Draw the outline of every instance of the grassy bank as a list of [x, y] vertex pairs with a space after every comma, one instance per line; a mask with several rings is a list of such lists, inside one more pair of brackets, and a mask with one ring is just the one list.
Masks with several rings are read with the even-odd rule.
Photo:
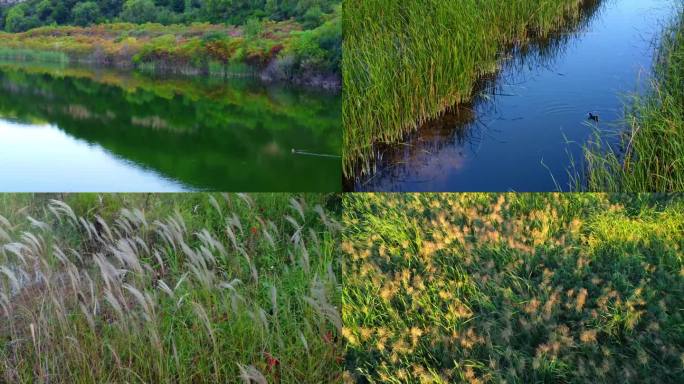
[[683, 376], [684, 340], [684, 252], [684, 201], [683, 196], [572, 194], [345, 194], [343, 205], [346, 230], [341, 247], [345, 255], [343, 301], [344, 335], [348, 343], [346, 378], [353, 382], [412, 383], [653, 383], [680, 382]]
[[343, 350], [336, 337], [341, 330], [339, 308], [340, 266], [335, 251], [340, 226], [333, 220], [340, 210], [333, 198], [324, 195], [292, 196], [283, 194], [255, 195], [71, 195], [62, 196], [0, 195], [0, 382], [98, 383], [103, 382], [284, 382], [318, 383], [338, 380]]
[[684, 191], [684, 8], [679, 4], [679, 11], [674, 22], [664, 32], [655, 64], [651, 90], [643, 97], [636, 96], [627, 114], [627, 132], [619, 131], [620, 141], [618, 148], [612, 148], [603, 140], [598, 138], [585, 149], [587, 164], [587, 185], [579, 185], [578, 188], [594, 191], [645, 192]]
[[341, 52], [341, 24], [338, 10], [319, 27], [305, 31], [302, 25], [293, 20], [277, 22], [265, 21], [246, 27], [207, 24], [177, 25], [115, 23], [84, 27], [66, 26], [42, 27], [19, 33], [0, 33], [0, 58], [27, 61], [75, 62], [101, 66], [138, 69], [144, 71], [227, 76], [259, 76], [265, 80], [307, 83], [339, 83]]
[[470, 98], [476, 81], [481, 75], [495, 71], [497, 67], [497, 59], [509, 44], [523, 42], [533, 36], [545, 35], [567, 23], [568, 19], [577, 17], [583, 4], [597, 2], [593, 0], [552, 0], [538, 1], [516, 0], [439, 0], [417, 1], [367, 0], [345, 0], [343, 21], [346, 50], [343, 60], [344, 106], [344, 169], [346, 177], [354, 177], [360, 172], [371, 172], [374, 165], [373, 145], [382, 142], [398, 142], [406, 132], [414, 129], [423, 121], [440, 113], [446, 108]]

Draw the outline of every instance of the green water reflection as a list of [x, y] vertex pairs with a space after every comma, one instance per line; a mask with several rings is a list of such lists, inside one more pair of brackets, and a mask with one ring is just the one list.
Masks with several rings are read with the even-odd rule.
[[[169, 180], [174, 189], [237, 191], [337, 191], [341, 189], [341, 99], [339, 94], [264, 85], [252, 80], [241, 80], [170, 78], [160, 79], [141, 75], [83, 69], [0, 63], [0, 123], [19, 123], [29, 126], [48, 126], [61, 131], [81, 145], [101, 147], [119, 169], [133, 167], [144, 171], [145, 177]], [[86, 183], [80, 188], [77, 180], [48, 172], [60, 160], [43, 156], [35, 147], [18, 148], [9, 140], [0, 140], [0, 152], [14, 164], [22, 164], [22, 156], [31, 157], [31, 163], [43, 169], [20, 169], [25, 173], [37, 172], [54, 177], [53, 186], [62, 178], [70, 184], [58, 189], [70, 191], [88, 189]], [[31, 178], [12, 177], [13, 170], [0, 164], [0, 180], [31, 184]], [[32, 185], [4, 185], [5, 189], [35, 191]], [[132, 190], [127, 185], [109, 186], [102, 179], [107, 191]], [[80, 161], [87, 165], [89, 151], [84, 151]], [[101, 178], [116, 179], [109, 172], [102, 172]], [[327, 155], [313, 156], [309, 153]]]

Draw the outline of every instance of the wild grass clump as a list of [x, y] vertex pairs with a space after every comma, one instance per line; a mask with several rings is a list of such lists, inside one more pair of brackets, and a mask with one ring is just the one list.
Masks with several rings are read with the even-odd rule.
[[613, 148], [599, 136], [585, 148], [587, 167], [586, 185], [577, 186], [592, 191], [625, 192], [677, 192], [684, 191], [684, 7], [680, 6], [675, 22], [665, 30], [655, 63], [651, 90], [643, 97], [634, 96], [634, 101], [627, 114], [627, 130], [619, 132], [620, 139], [619, 148]]
[[684, 252], [684, 201], [683, 196], [575, 194], [346, 194], [343, 205], [345, 232], [342, 242], [344, 261], [343, 318], [347, 346], [347, 382], [418, 383], [679, 383], [684, 377]]
[[544, 36], [579, 16], [583, 5], [597, 0], [550, 0], [540, 1], [518, 0], [430, 0], [424, 1], [368, 0], [345, 0], [343, 20], [344, 36], [346, 48], [343, 60], [343, 79], [345, 96], [343, 101], [344, 141], [344, 174], [349, 178], [373, 172], [374, 166], [373, 144], [396, 142], [422, 122], [471, 97], [475, 83], [480, 76], [496, 71], [498, 57], [508, 45], [523, 42], [533, 36]]
[[340, 303], [340, 265], [335, 256], [336, 242], [340, 229], [334, 211], [321, 205], [331, 205], [323, 195], [304, 198], [285, 195], [82, 195], [66, 196], [66, 200], [43, 196], [14, 195], [0, 198], [0, 353], [0, 383], [93, 383], [116, 382], [178, 383], [203, 382], [290, 383], [319, 383], [340, 380], [343, 348], [336, 336], [341, 332]]

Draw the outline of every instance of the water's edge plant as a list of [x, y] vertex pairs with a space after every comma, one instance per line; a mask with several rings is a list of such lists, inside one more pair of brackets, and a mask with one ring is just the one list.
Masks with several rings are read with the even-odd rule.
[[674, 20], [665, 30], [662, 35], [653, 67], [653, 75], [649, 91], [643, 96], [635, 95], [631, 96], [632, 103], [627, 108], [625, 126], [619, 127], [617, 145], [611, 145], [612, 136], [606, 139], [605, 134], [597, 133], [592, 141], [585, 146], [586, 175], [576, 175], [575, 189], [580, 190], [618, 192], [684, 192], [684, 6], [680, 5]]
[[345, 0], [343, 20], [344, 38], [346, 48], [343, 60], [343, 74], [344, 176], [349, 179], [373, 173], [376, 166], [375, 146], [384, 143], [395, 143], [423, 122], [472, 97], [474, 86], [481, 76], [495, 72], [498, 67], [497, 62], [510, 46], [523, 44], [531, 38], [548, 35], [580, 16], [584, 6], [595, 4], [597, 0], [558, 0], [539, 2], [516, 0], [503, 2], [495, 0], [442, 0], [391, 2], [379, 0]]

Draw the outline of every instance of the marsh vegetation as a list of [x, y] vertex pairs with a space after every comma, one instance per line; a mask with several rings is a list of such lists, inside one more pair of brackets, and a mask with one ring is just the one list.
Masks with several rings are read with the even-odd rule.
[[440, 0], [399, 2], [380, 0], [345, 0], [343, 20], [346, 50], [343, 60], [344, 102], [344, 173], [347, 178], [373, 173], [376, 165], [374, 146], [379, 143], [396, 143], [423, 122], [441, 113], [447, 108], [471, 98], [476, 81], [482, 76], [495, 71], [502, 52], [511, 45], [521, 43], [535, 37], [545, 36], [581, 15], [582, 6], [596, 1], [570, 0], [554, 0], [539, 2], [520, 0], [502, 2], [494, 0]]
[[[396, 42], [389, 37], [386, 45], [368, 46], [365, 55], [350, 55], [350, 67], [359, 67], [344, 80], [352, 84], [344, 102], [346, 189], [361, 191], [503, 191], [537, 192], [582, 190], [601, 191], [681, 191], [681, 139], [681, 59], [677, 47], [681, 45], [681, 4], [667, 0], [578, 1], [557, 23], [547, 24], [524, 12], [498, 15], [495, 22], [482, 22], [484, 9], [465, 9], [469, 2], [429, 4], [421, 11], [410, 11], [411, 3], [397, 4], [396, 12], [387, 14], [387, 22], [371, 19], [364, 24], [356, 20], [345, 21], [360, 30], [376, 28], [372, 35], [402, 36]], [[500, 29], [477, 30], [518, 17], [525, 33], [519, 37]], [[439, 28], [412, 32], [411, 22], [423, 19]], [[544, 15], [553, 2], [525, 3]], [[461, 7], [470, 18], [449, 14], [445, 21], [438, 18]], [[376, 96], [381, 108], [371, 108], [361, 99]], [[393, 30], [393, 19], [406, 22], [406, 32]], [[381, 62], [380, 68], [399, 68], [396, 74], [367, 64]], [[488, 57], [484, 48], [487, 42], [496, 46]], [[474, 39], [463, 38], [464, 30], [479, 35]], [[450, 11], [432, 12], [442, 6]]]
[[595, 191], [638, 192], [675, 192], [684, 191], [684, 8], [680, 3], [674, 18], [664, 30], [654, 62], [653, 74], [650, 80], [651, 86], [644, 95], [633, 95], [632, 102], [627, 106], [626, 131], [623, 127], [614, 134], [619, 138], [617, 145], [599, 136], [586, 147], [587, 171], [586, 182], [578, 181], [578, 188]]

